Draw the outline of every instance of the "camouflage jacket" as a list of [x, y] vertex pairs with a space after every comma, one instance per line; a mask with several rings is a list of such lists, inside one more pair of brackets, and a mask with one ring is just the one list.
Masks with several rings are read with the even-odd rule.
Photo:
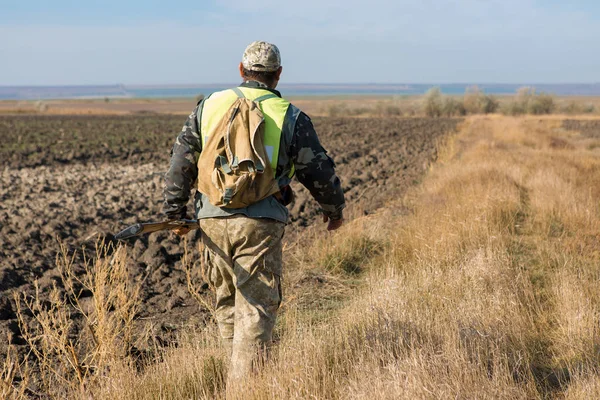
[[[342, 211], [345, 206], [344, 196], [340, 180], [334, 170], [334, 163], [320, 143], [317, 134], [309, 117], [291, 104], [295, 120], [295, 129], [290, 129], [291, 137], [282, 137], [276, 176], [281, 187], [290, 182], [286, 172], [290, 171], [292, 162], [295, 167], [297, 179], [307, 188], [321, 207], [325, 215], [333, 219], [342, 218]], [[197, 163], [201, 148], [201, 138], [197, 115], [201, 103], [199, 103], [188, 118], [172, 149], [170, 165], [165, 177], [163, 212], [170, 219], [185, 217], [191, 190], [198, 174]], [[244, 209], [216, 209], [199, 192], [196, 196], [196, 218], [224, 216], [232, 214], [242, 213], [252, 217], [264, 217], [277, 219], [287, 223], [287, 209], [279, 203], [270, 198]], [[240, 85], [248, 87], [258, 87], [269, 90], [281, 98], [280, 92], [268, 88], [260, 82], [250, 81]]]

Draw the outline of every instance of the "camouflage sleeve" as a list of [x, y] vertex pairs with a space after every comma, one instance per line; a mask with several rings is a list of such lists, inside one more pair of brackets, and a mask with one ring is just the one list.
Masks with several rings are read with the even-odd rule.
[[301, 112], [297, 120], [294, 134], [290, 149], [292, 159], [294, 163], [298, 180], [308, 189], [313, 197], [321, 206], [325, 215], [333, 219], [342, 219], [342, 211], [345, 206], [344, 194], [342, 189], [340, 180], [335, 172], [335, 164], [320, 143], [317, 134], [309, 117]]
[[176, 140], [171, 151], [171, 158], [169, 168], [165, 175], [165, 182], [163, 194], [164, 201], [163, 206], [163, 213], [170, 219], [177, 219], [186, 217], [187, 204], [189, 199], [192, 186], [197, 177], [197, 162], [201, 149], [201, 141], [197, 119], [196, 118], [199, 106], [197, 106], [188, 118]]

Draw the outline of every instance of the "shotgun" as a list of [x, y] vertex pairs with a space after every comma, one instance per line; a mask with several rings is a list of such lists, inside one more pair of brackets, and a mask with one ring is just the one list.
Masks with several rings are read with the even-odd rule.
[[164, 230], [171, 230], [182, 227], [187, 228], [191, 230], [198, 229], [199, 225], [197, 220], [183, 219], [179, 220], [173, 220], [160, 222], [138, 223], [130, 226], [116, 234], [113, 238], [120, 240], [126, 239], [148, 233]]

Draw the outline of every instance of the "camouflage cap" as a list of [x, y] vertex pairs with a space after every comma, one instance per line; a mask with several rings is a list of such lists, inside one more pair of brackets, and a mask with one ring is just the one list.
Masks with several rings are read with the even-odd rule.
[[246, 48], [243, 55], [242, 62], [245, 69], [253, 71], [275, 71], [280, 67], [281, 61], [279, 49], [273, 44], [262, 41], [255, 41]]

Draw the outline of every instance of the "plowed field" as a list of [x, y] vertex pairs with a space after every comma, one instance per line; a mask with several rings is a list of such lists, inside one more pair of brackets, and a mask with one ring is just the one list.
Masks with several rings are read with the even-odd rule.
[[600, 120], [564, 120], [562, 125], [564, 129], [578, 131], [584, 136], [592, 138], [600, 138]]
[[[21, 344], [11, 292], [15, 291], [32, 292], [34, 280], [38, 280], [41, 292], [46, 294], [54, 283], [61, 284], [54, 266], [60, 240], [70, 249], [93, 248], [99, 237], [113, 238], [111, 234], [135, 222], [160, 219], [162, 177], [167, 167], [170, 148], [185, 119], [179, 116], [149, 114], [132, 116], [0, 116], [0, 291], [0, 336], [4, 338], [11, 332], [13, 344]], [[314, 122], [323, 144], [335, 161], [346, 192], [346, 201], [353, 214], [371, 213], [404, 193], [408, 187], [419, 181], [428, 165], [436, 156], [436, 145], [441, 137], [456, 129], [459, 119], [364, 119], [318, 118]], [[200, 318], [194, 301], [187, 292], [185, 276], [180, 260], [183, 254], [182, 240], [168, 233], [161, 232], [131, 240], [133, 279], [144, 279], [143, 292], [144, 306], [139, 317], [155, 319], [158, 335], [184, 320], [192, 322]], [[293, 220], [288, 228], [287, 241], [299, 237], [304, 228], [319, 222], [318, 206], [297, 182], [294, 187], [297, 197], [291, 208]], [[4, 352], [5, 341], [0, 339], [0, 354]], [[74, 263], [83, 263], [80, 256]], [[191, 240], [198, 232], [189, 234]]]

